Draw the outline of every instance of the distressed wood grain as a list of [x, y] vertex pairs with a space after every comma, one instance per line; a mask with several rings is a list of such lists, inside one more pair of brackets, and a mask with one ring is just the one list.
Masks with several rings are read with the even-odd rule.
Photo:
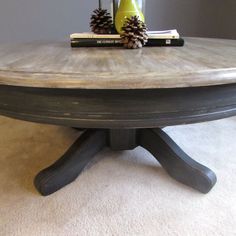
[[236, 115], [236, 84], [188, 88], [154, 89], [130, 90], [108, 90], [72, 89], [30, 88], [10, 86], [0, 86], [0, 114], [11, 117], [29, 121], [83, 128], [105, 128], [110, 129], [162, 127], [174, 125], [200, 122], [218, 119]]
[[40, 42], [20, 44], [0, 44], [0, 85], [9, 85], [31, 87], [54, 88], [104, 89], [134, 89], [159, 88], [193, 87], [236, 83], [236, 40], [193, 38], [185, 38], [186, 42], [185, 46], [180, 48], [168, 47], [147, 47], [140, 50], [127, 50], [120, 48], [70, 48], [69, 42], [59, 43], [47, 43]]
[[10, 45], [0, 45], [0, 115], [30, 121], [88, 129], [62, 157], [50, 167], [40, 172], [35, 179], [35, 185], [41, 194], [48, 195], [58, 190], [75, 179], [97, 152], [105, 146], [118, 150], [132, 149], [140, 145], [151, 152], [173, 178], [204, 193], [208, 193], [217, 181], [214, 172], [196, 162], [186, 154], [158, 127], [199, 122], [223, 118], [236, 115], [236, 41], [232, 40], [192, 38], [186, 38], [186, 46], [182, 48], [144, 48], [140, 50], [127, 50], [119, 48], [70, 48], [69, 43], [33, 43]]

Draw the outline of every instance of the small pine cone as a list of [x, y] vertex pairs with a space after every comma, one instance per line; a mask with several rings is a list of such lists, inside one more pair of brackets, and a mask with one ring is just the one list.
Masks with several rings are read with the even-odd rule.
[[109, 12], [108, 13], [106, 9], [102, 9], [100, 8], [93, 11], [94, 14], [92, 14], [91, 19], [90, 25], [92, 32], [99, 34], [107, 34], [111, 33], [113, 27], [112, 18]]
[[127, 18], [127, 19], [123, 27], [122, 26], [121, 40], [124, 45], [124, 47], [131, 49], [136, 49], [141, 48], [145, 45], [148, 40], [147, 29], [146, 24], [140, 20], [139, 21], [139, 17], [135, 16], [130, 17], [132, 18]]

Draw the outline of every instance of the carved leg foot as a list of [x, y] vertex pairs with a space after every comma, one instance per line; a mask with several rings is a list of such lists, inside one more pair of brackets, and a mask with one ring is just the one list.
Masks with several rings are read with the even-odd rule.
[[208, 193], [216, 183], [216, 176], [213, 171], [195, 161], [180, 149], [177, 145], [165, 132], [160, 129], [144, 129], [140, 130], [139, 137], [139, 144], [153, 154], [155, 158], [159, 161], [162, 166], [168, 173], [172, 177], [178, 181], [193, 188], [198, 190], [203, 193]]
[[107, 145], [107, 132], [104, 130], [89, 130], [84, 132], [78, 139], [61, 158], [49, 167], [41, 171], [35, 178], [34, 182], [35, 186], [40, 193], [45, 196], [53, 193], [75, 180], [88, 163], [90, 162], [96, 153], [100, 151], [103, 147]]

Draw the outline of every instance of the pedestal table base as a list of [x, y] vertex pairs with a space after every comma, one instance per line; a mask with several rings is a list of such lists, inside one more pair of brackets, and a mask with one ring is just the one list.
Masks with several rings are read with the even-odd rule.
[[115, 130], [97, 129], [89, 129], [84, 131], [84, 132], [62, 157], [54, 163], [54, 164], [43, 170], [36, 176], [34, 182], [35, 186], [40, 193], [45, 196], [53, 193], [75, 180], [86, 166], [101, 149], [107, 146], [114, 150], [130, 150], [140, 146], [148, 150], [159, 162], [169, 175], [178, 181], [203, 193], [208, 193], [216, 183], [216, 176], [213, 171], [195, 161], [190, 157], [160, 128], [155, 128], [151, 129], [119, 129]]

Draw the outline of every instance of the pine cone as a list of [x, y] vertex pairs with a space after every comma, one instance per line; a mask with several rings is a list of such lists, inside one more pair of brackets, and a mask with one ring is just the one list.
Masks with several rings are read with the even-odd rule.
[[92, 14], [91, 19], [90, 25], [92, 32], [99, 34], [107, 34], [111, 32], [113, 26], [112, 22], [112, 18], [109, 12], [108, 13], [106, 9], [102, 9], [100, 8], [93, 11], [94, 14]]
[[122, 26], [121, 40], [125, 47], [131, 49], [133, 49], [142, 48], [146, 43], [148, 41], [147, 28], [146, 24], [140, 20], [139, 21], [139, 17], [135, 16], [130, 17], [132, 18], [127, 18], [127, 19], [123, 27]]

